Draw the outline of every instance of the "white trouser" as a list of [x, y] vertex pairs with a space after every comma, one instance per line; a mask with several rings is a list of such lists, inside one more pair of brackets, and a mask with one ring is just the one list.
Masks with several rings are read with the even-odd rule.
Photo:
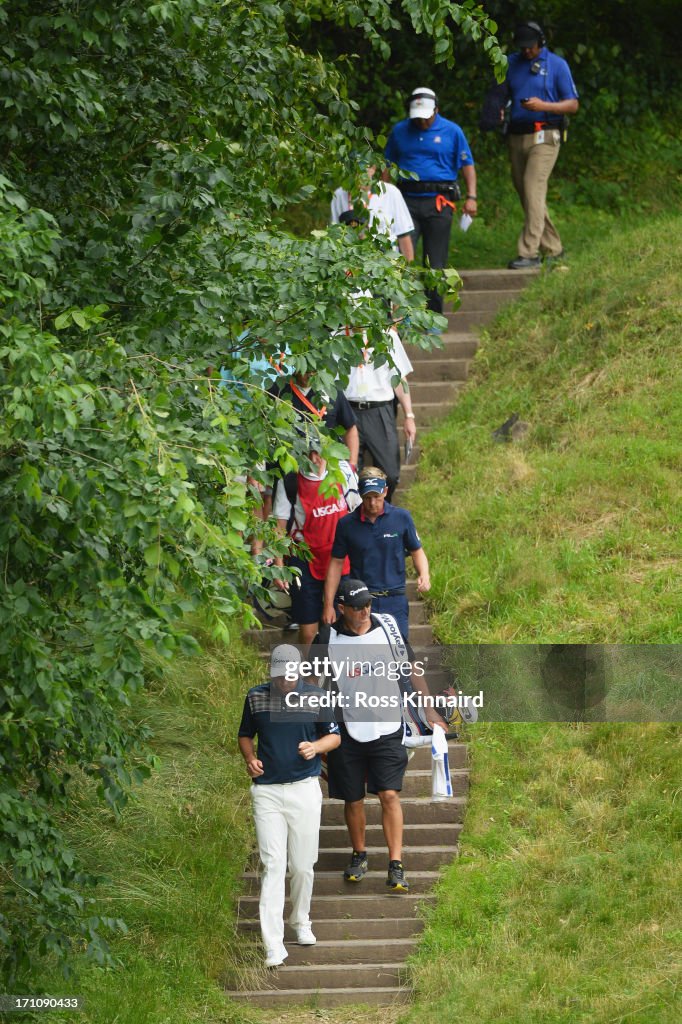
[[309, 914], [314, 878], [314, 868], [318, 854], [322, 794], [318, 777], [313, 777], [289, 784], [252, 785], [251, 792], [255, 825], [260, 857], [263, 866], [259, 907], [261, 934], [266, 950], [279, 949], [283, 944], [284, 929], [285, 877], [288, 865], [290, 876], [290, 895], [292, 907], [289, 923], [296, 929], [310, 924]]

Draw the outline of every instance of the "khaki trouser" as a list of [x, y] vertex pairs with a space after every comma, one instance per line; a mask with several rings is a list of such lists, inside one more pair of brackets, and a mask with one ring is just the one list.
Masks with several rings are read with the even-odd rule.
[[509, 135], [509, 149], [511, 164], [512, 180], [524, 210], [525, 218], [524, 227], [518, 239], [518, 252], [520, 257], [535, 258], [541, 252], [551, 256], [558, 256], [562, 250], [561, 240], [547, 212], [546, 201], [548, 181], [557, 159], [560, 147], [560, 134], [558, 130], [544, 129], [544, 142], [537, 143], [535, 134]]

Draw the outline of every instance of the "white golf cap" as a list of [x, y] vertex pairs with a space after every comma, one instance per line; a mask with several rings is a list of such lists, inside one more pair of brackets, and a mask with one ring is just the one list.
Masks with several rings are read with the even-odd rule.
[[270, 677], [274, 679], [279, 677], [283, 677], [292, 671], [293, 667], [299, 665], [301, 661], [301, 655], [295, 646], [288, 644], [281, 644], [274, 648], [271, 654], [270, 665]]
[[418, 118], [429, 119], [433, 114], [437, 106], [436, 94], [430, 89], [423, 87], [414, 90], [410, 97], [409, 114], [410, 119]]

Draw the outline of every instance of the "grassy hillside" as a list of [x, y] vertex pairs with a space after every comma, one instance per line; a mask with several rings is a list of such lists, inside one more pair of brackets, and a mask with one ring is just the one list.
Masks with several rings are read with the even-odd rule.
[[[678, 272], [682, 259], [682, 218], [669, 216], [606, 235], [575, 256], [567, 270], [543, 274], [484, 336], [473, 368], [472, 385], [445, 422], [428, 437], [410, 503], [432, 561], [434, 623], [442, 642], [675, 642], [682, 634], [679, 561], [682, 550], [682, 507], [679, 500], [682, 424], [681, 383], [682, 311]], [[513, 412], [518, 412], [530, 428], [521, 443], [494, 444], [490, 433]]]
[[680, 989], [680, 927], [678, 900], [682, 876], [677, 848], [682, 824], [679, 802], [680, 726], [579, 725], [482, 725], [473, 729], [473, 783], [460, 859], [444, 874], [414, 968], [418, 999], [402, 1020], [414, 1024], [425, 1019], [455, 1020], [463, 1024], [676, 1024], [682, 1012]]

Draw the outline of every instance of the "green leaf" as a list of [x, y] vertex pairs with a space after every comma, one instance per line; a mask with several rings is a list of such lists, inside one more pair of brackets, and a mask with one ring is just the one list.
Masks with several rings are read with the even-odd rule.
[[159, 566], [161, 559], [161, 547], [158, 541], [147, 546], [144, 550], [144, 559], [147, 565], [153, 568], [157, 568]]
[[71, 311], [67, 311], [55, 317], [54, 323], [55, 329], [59, 331], [64, 329], [70, 325], [72, 321], [72, 315]]

